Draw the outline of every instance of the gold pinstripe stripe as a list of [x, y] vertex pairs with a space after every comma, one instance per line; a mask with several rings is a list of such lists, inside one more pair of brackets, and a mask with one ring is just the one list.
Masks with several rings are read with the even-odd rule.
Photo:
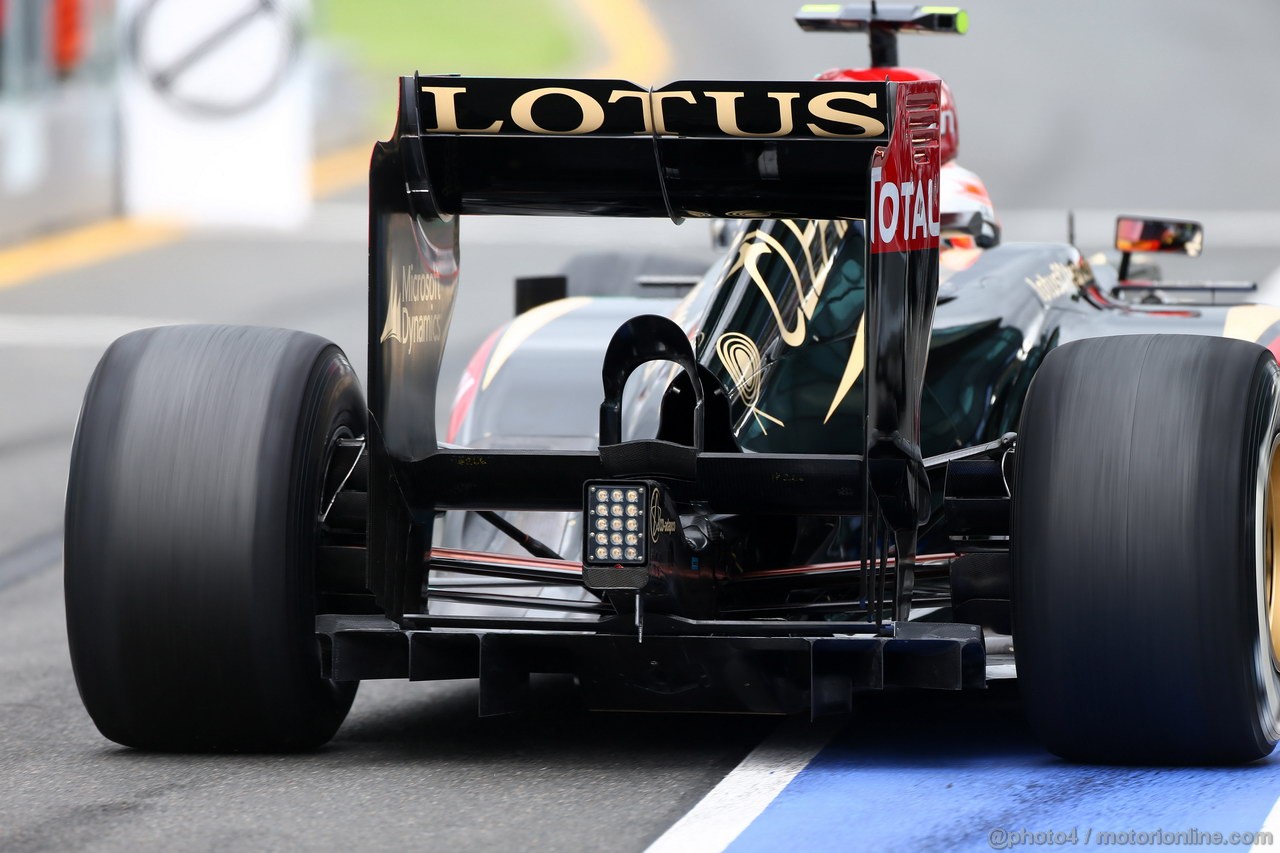
[[481, 390], [487, 389], [497, 373], [518, 347], [538, 331], [554, 320], [566, 315], [591, 301], [590, 297], [572, 297], [542, 305], [530, 310], [516, 318], [507, 329], [495, 346], [481, 385]]

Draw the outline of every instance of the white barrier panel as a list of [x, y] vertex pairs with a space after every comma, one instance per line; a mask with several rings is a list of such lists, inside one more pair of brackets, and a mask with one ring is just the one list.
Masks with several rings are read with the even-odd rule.
[[131, 215], [176, 218], [195, 224], [293, 227], [302, 223], [310, 209], [311, 113], [310, 75], [304, 61], [304, 35], [310, 0], [119, 0], [118, 12], [121, 40], [121, 104], [124, 208]]

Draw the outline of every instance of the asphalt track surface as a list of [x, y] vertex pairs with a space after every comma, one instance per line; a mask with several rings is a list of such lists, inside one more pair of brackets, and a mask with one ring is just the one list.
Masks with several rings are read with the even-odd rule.
[[[479, 720], [471, 684], [367, 683], [333, 745], [310, 756], [156, 757], [117, 748], [99, 736], [80, 706], [67, 659], [61, 599], [60, 535], [67, 457], [84, 384], [106, 343], [131, 328], [177, 320], [282, 325], [323, 333], [344, 346], [363, 371], [365, 250], [361, 193], [352, 192], [324, 202], [310, 228], [297, 235], [214, 232], [0, 291], [0, 583], [0, 850], [425, 848], [641, 850], [671, 827], [776, 727], [773, 719], [587, 714], [563, 679], [539, 681], [528, 715]], [[1280, 265], [1280, 238], [1266, 226], [1234, 239], [1214, 224], [1270, 223], [1280, 185], [1271, 152], [1280, 130], [1272, 86], [1280, 71], [1273, 45], [1280, 9], [1272, 3], [1129, 2], [1014, 3], [970, 2], [975, 27], [966, 39], [903, 39], [902, 59], [942, 72], [956, 91], [962, 132], [961, 161], [985, 177], [1011, 238], [1040, 238], [1069, 207], [1082, 211], [1081, 243], [1099, 249], [1111, 212], [1204, 210], [1207, 254], [1176, 274], [1264, 280]], [[1258, 830], [1280, 791], [1280, 759], [1232, 770], [1116, 769], [1069, 766], [1040, 752], [1023, 724], [1015, 692], [1006, 686], [981, 695], [885, 697], [868, 703], [733, 843], [731, 849], [987, 849], [990, 830]], [[471, 349], [510, 313], [511, 279], [517, 274], [552, 272], [582, 244], [705, 250], [697, 224], [522, 222], [464, 222], [465, 271], [441, 391], [446, 398]], [[791, 3], [655, 0], [649, 4], [671, 44], [669, 77], [793, 79], [842, 62], [862, 63], [866, 48], [856, 37], [806, 36], [791, 30]]]

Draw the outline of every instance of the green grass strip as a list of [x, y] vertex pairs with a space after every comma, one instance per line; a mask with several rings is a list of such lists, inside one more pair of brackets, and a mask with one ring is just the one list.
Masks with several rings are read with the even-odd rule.
[[315, 9], [318, 34], [344, 45], [370, 73], [396, 76], [417, 70], [425, 74], [455, 72], [467, 75], [540, 76], [567, 72], [581, 55], [579, 35], [560, 0], [319, 0]]

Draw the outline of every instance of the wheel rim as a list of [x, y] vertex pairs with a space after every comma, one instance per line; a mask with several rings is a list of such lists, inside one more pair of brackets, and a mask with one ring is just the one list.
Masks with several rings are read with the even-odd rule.
[[1280, 538], [1280, 502], [1276, 496], [1280, 494], [1280, 455], [1273, 444], [1270, 460], [1264, 500], [1265, 532], [1264, 576], [1263, 580], [1266, 623], [1269, 632], [1273, 666], [1280, 671], [1280, 548], [1277, 543]]
[[[1257, 524], [1254, 538], [1255, 550], [1256, 617], [1258, 621], [1257, 641], [1254, 645], [1254, 666], [1258, 705], [1258, 719], [1265, 742], [1272, 744], [1280, 742], [1280, 395], [1273, 401], [1263, 434], [1269, 438], [1260, 455], [1257, 479], [1257, 493], [1254, 511]], [[1280, 391], [1280, 369], [1275, 369], [1272, 378]]]

